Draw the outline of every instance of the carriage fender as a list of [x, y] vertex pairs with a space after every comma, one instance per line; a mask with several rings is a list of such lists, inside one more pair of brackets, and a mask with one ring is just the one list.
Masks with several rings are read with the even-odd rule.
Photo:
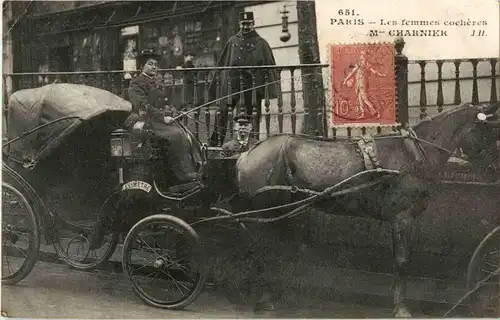
[[119, 211], [125, 207], [129, 208], [133, 202], [139, 203], [143, 200], [150, 202], [154, 192], [152, 192], [152, 186], [146, 182], [142, 181], [131, 181], [126, 183], [113, 192], [105, 201], [101, 207], [99, 215], [105, 212]]
[[153, 186], [147, 182], [139, 180], [134, 180], [126, 183], [122, 185], [119, 192], [120, 196], [120, 203], [132, 201], [133, 202], [144, 200], [150, 200], [153, 196], [155, 192]]

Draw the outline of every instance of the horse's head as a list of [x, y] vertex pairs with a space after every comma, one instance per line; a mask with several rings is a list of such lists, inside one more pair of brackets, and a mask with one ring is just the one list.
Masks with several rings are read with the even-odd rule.
[[493, 109], [488, 106], [480, 105], [476, 105], [468, 103], [460, 106], [437, 114], [415, 125], [414, 129], [418, 137], [425, 141], [420, 145], [425, 149], [427, 158], [432, 163], [439, 164], [447, 161], [453, 151], [459, 147], [463, 141], [468, 141], [482, 150], [484, 147], [473, 139], [484, 136], [479, 130], [482, 119], [485, 115], [485, 111], [491, 112]]
[[500, 103], [488, 103], [490, 104], [483, 105], [480, 113], [478, 113], [476, 121], [470, 130], [465, 134], [460, 142], [459, 146], [472, 164], [481, 170], [491, 167], [496, 168], [500, 165], [499, 151], [497, 145], [497, 141], [500, 137], [496, 131], [500, 126], [499, 116], [497, 113]]

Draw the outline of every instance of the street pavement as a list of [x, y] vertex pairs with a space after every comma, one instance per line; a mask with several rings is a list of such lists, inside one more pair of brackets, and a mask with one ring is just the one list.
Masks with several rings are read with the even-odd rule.
[[293, 318], [356, 318], [379, 317], [385, 318], [391, 316], [391, 310], [383, 307], [361, 305], [353, 303], [316, 301], [305, 299], [291, 305], [280, 305], [275, 312], [266, 314], [255, 314], [250, 303], [246, 305], [231, 302], [230, 295], [213, 289], [205, 289], [197, 300], [185, 310], [181, 311], [162, 310], [145, 305], [133, 292], [131, 286], [123, 274], [104, 271], [84, 272], [73, 270], [65, 265], [42, 262], [38, 262], [31, 274], [21, 282], [12, 286], [2, 286], [2, 314], [10, 317], [23, 318], [179, 318], [258, 318], [266, 317]]

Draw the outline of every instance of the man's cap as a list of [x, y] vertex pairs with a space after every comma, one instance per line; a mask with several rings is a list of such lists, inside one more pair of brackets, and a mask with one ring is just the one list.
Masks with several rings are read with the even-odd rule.
[[242, 124], [247, 124], [252, 122], [252, 116], [246, 115], [238, 115], [232, 120], [235, 122]]
[[239, 15], [239, 21], [243, 22], [245, 21], [250, 22], [254, 22], [254, 16], [253, 12], [240, 12]]
[[139, 56], [139, 58], [140, 60], [145, 62], [148, 59], [152, 59], [159, 60], [161, 59], [161, 55], [154, 49], [146, 49], [142, 50]]

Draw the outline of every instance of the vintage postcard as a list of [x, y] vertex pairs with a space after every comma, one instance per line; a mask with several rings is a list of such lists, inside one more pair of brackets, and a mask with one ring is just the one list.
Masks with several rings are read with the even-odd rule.
[[90, 1], [38, 1], [2, 1], [2, 100], [1, 316], [10, 318], [143, 319], [164, 318], [470, 318], [500, 318], [500, 91], [500, 0], [484, 0]]

